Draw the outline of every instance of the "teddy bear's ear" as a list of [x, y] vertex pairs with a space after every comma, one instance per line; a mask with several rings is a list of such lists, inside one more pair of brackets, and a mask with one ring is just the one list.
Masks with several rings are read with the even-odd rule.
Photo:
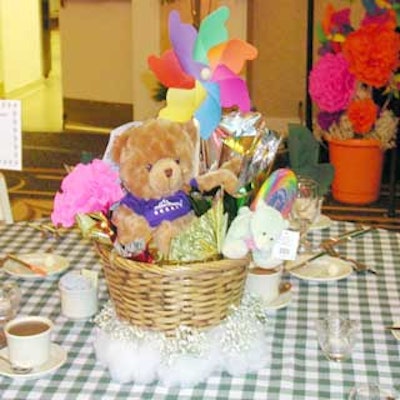
[[197, 176], [199, 174], [200, 164], [200, 141], [199, 126], [197, 122], [195, 120], [191, 119], [191, 120], [183, 124], [186, 132], [190, 139], [193, 145], [194, 152], [193, 154], [194, 158], [193, 171], [194, 176]]
[[199, 132], [199, 128], [197, 123], [192, 119], [185, 123], [184, 124], [185, 129], [189, 136], [195, 148], [196, 149], [200, 139]]
[[125, 147], [130, 136], [130, 132], [129, 131], [122, 134], [116, 138], [113, 144], [111, 155], [113, 161], [119, 164], [120, 162], [121, 154], [124, 147]]

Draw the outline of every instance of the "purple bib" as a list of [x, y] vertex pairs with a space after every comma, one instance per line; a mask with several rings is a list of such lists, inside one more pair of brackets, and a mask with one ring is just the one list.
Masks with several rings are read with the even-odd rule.
[[129, 193], [128, 193], [121, 199], [119, 203], [125, 205], [139, 215], [143, 216], [147, 221], [151, 227], [155, 227], [165, 220], [172, 221], [187, 214], [191, 211], [191, 204], [186, 194], [182, 191], [178, 191], [173, 195], [159, 199], [151, 199], [147, 200], [139, 198]]

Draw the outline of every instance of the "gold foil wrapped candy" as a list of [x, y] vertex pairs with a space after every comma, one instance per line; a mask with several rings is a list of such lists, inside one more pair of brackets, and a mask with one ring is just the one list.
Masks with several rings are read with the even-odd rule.
[[204, 214], [193, 221], [190, 227], [180, 234], [172, 239], [170, 249], [169, 260], [178, 261], [191, 262], [220, 257], [222, 245], [226, 233], [227, 225], [227, 215], [224, 215], [222, 198], [218, 198], [214, 205]]
[[105, 215], [99, 212], [100, 213], [80, 214], [76, 215], [76, 220], [83, 237], [89, 239], [94, 240], [107, 245], [112, 245], [112, 238], [114, 234], [111, 228], [108, 220]]

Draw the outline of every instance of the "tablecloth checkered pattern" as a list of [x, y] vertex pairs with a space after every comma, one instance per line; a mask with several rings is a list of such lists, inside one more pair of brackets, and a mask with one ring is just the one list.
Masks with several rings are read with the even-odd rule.
[[[0, 398], [4, 400], [53, 399], [89, 400], [104, 399], [162, 399], [166, 400], [185, 399], [345, 399], [353, 385], [365, 382], [376, 382], [400, 391], [400, 343], [384, 327], [400, 320], [400, 234], [383, 230], [376, 230], [339, 247], [340, 252], [375, 267], [379, 274], [353, 274], [346, 279], [340, 281], [317, 283], [300, 280], [292, 276], [284, 276], [293, 283], [293, 298], [287, 308], [268, 313], [270, 318], [269, 334], [265, 344], [270, 352], [270, 360], [267, 366], [257, 372], [238, 377], [232, 377], [225, 373], [212, 375], [207, 381], [192, 388], [167, 388], [155, 383], [151, 385], [121, 384], [112, 381], [107, 370], [96, 362], [92, 345], [92, 321], [76, 322], [67, 319], [60, 314], [60, 300], [57, 287], [59, 275], [41, 280], [16, 280], [24, 295], [19, 314], [38, 314], [49, 317], [55, 324], [53, 340], [68, 351], [68, 361], [54, 373], [36, 380], [19, 381], [0, 376]], [[0, 248], [2, 253], [9, 252], [19, 253], [44, 251], [53, 243], [55, 252], [70, 259], [70, 269], [92, 268], [101, 271], [101, 264], [90, 243], [83, 239], [77, 231], [71, 231], [58, 240], [46, 239], [25, 223], [17, 223], [0, 231]], [[318, 347], [314, 326], [314, 320], [332, 311], [337, 311], [361, 322], [361, 333], [352, 357], [343, 363], [335, 363], [325, 359]], [[329, 229], [310, 232], [309, 239], [317, 245], [321, 240], [353, 228], [352, 224], [335, 221]], [[103, 275], [100, 276], [100, 307], [107, 299], [107, 291]], [[0, 282], [13, 281], [17, 279], [0, 272]]]

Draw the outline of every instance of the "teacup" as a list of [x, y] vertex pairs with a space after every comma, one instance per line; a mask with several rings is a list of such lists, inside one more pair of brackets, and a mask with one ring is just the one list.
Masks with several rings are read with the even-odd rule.
[[7, 323], [4, 329], [7, 342], [9, 359], [12, 365], [19, 367], [35, 367], [43, 364], [50, 358], [51, 338], [51, 333], [53, 326], [52, 321], [47, 318], [39, 316], [24, 316], [12, 320]]
[[280, 286], [283, 268], [281, 264], [277, 267], [268, 269], [255, 266], [249, 269], [247, 278], [246, 283], [246, 287], [248, 292], [259, 296], [263, 299], [264, 303], [268, 304], [274, 300], [279, 296], [279, 288]]

